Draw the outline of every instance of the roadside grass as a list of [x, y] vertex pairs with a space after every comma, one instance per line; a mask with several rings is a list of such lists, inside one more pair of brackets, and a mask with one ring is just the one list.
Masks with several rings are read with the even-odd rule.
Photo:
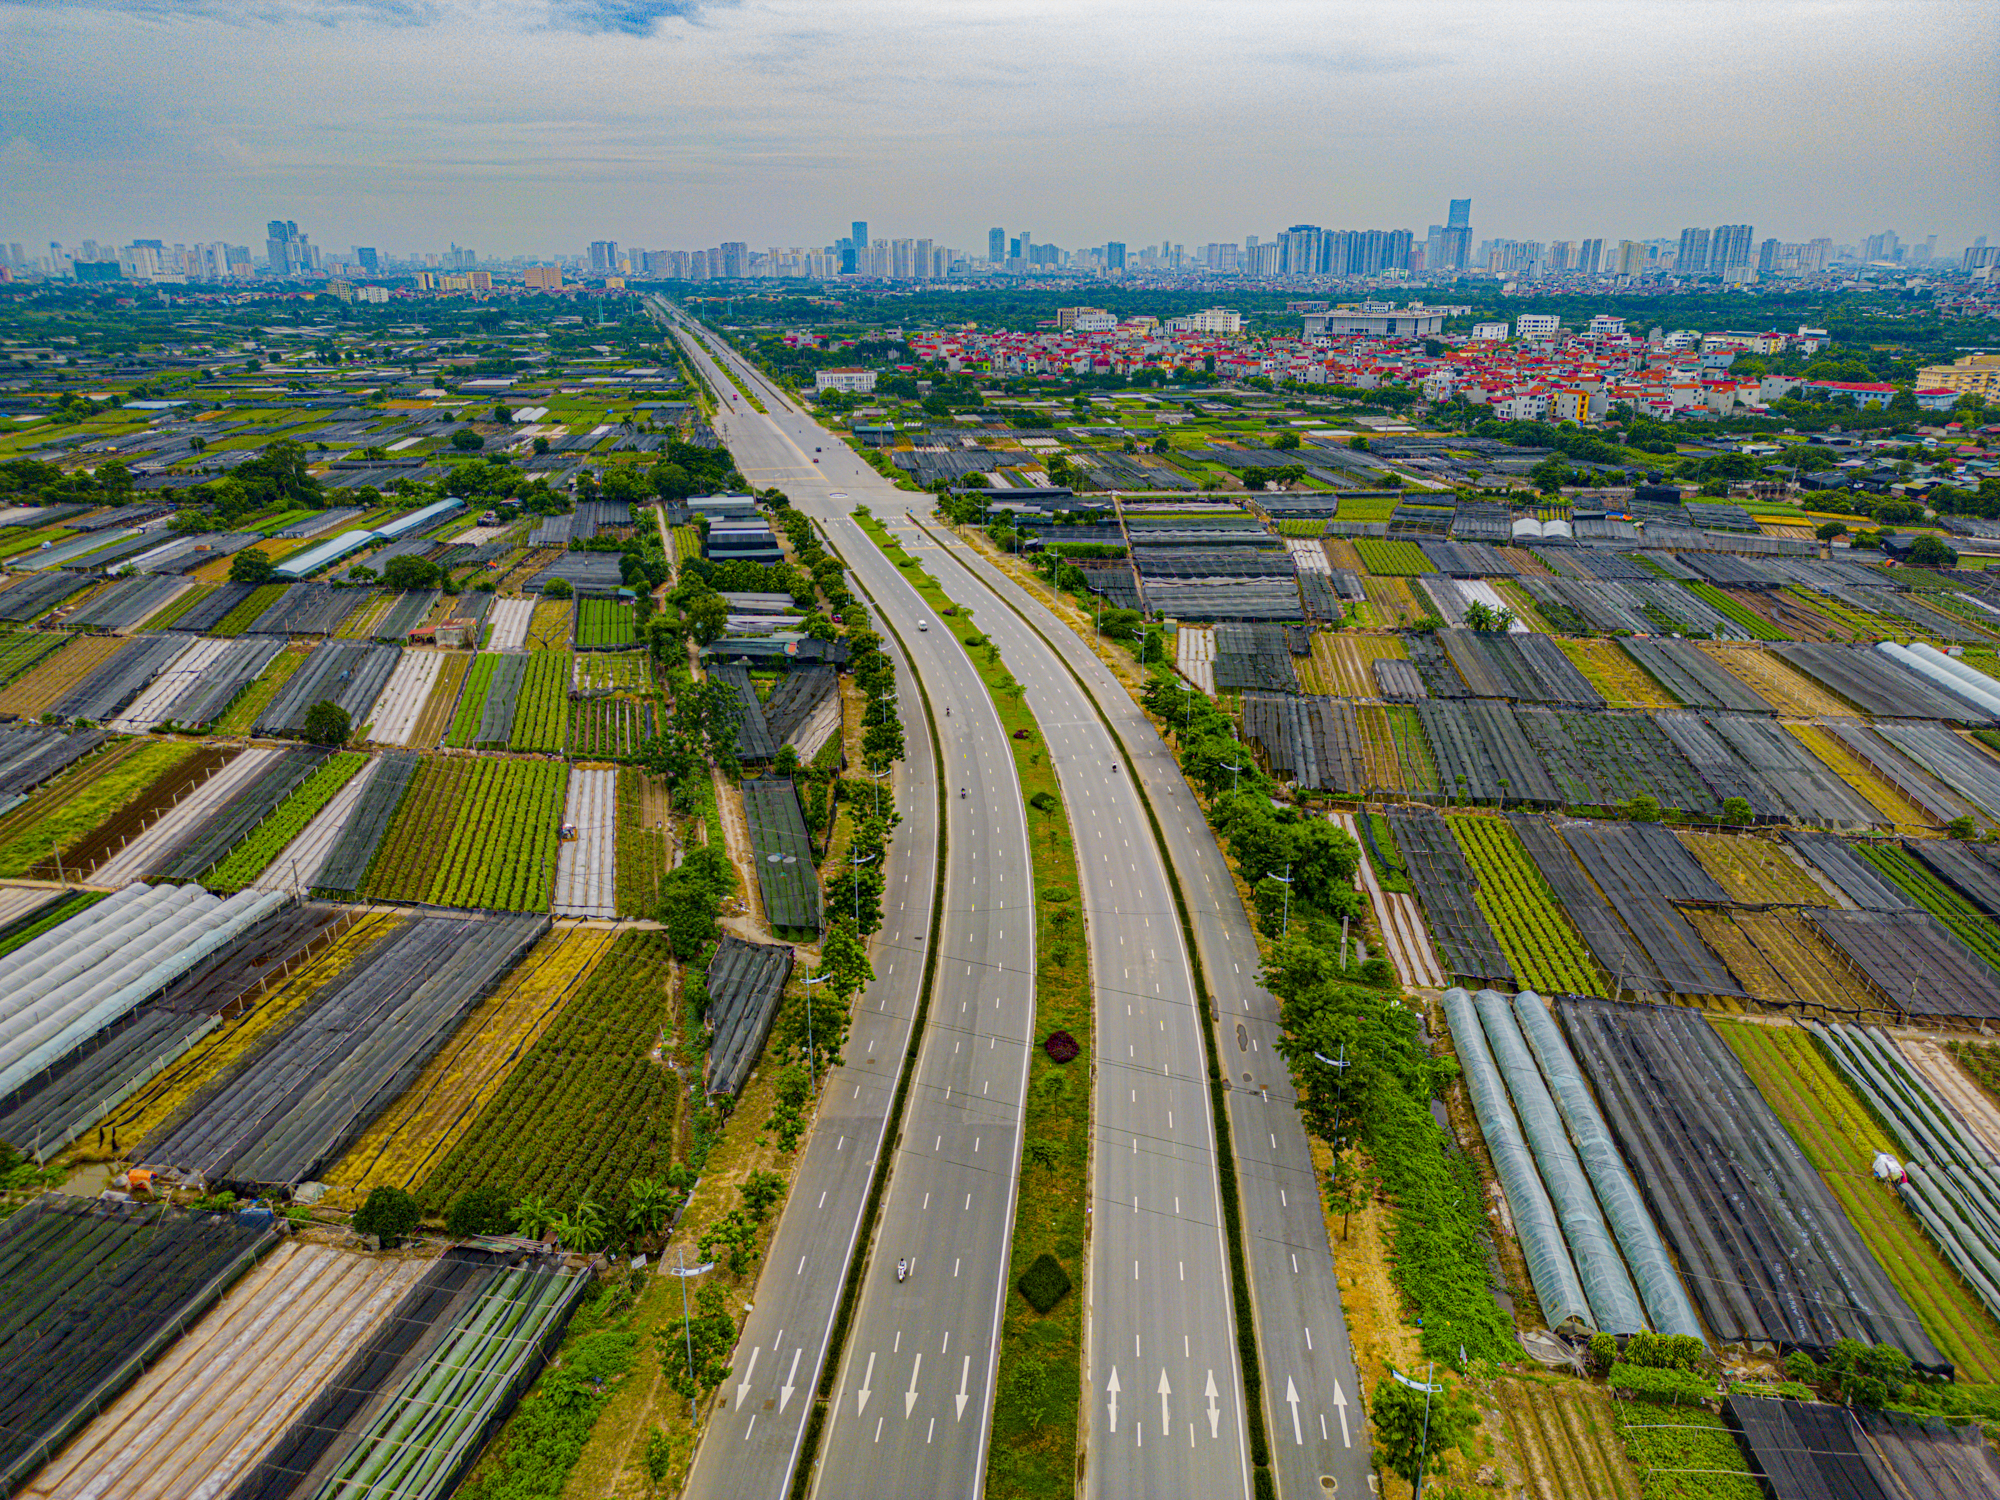
[[[1078, 880], [1074, 841], [1059, 784], [1024, 692], [970, 618], [873, 516], [855, 516], [860, 527], [953, 628], [984, 681], [1009, 738], [1026, 803], [1036, 898], [1036, 1038], [1066, 1030], [1082, 1049], [1072, 1062], [1057, 1065], [1039, 1044], [1031, 1055], [1028, 1095], [1023, 1121], [1023, 1152], [998, 1369], [993, 1432], [987, 1460], [986, 1493], [994, 1497], [1060, 1497], [1074, 1493], [1080, 1419], [1084, 1259], [1090, 1148], [1090, 1071], [1094, 1032], [1088, 949], [1077, 898]], [[1015, 1285], [1044, 1252], [1054, 1257], [1071, 1276], [1074, 1288], [1046, 1314], [1038, 1314]]]

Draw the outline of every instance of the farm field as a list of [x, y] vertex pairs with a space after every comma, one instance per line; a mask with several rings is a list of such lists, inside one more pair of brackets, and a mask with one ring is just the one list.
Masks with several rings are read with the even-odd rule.
[[611, 918], [617, 916], [615, 858], [618, 844], [615, 824], [619, 773], [615, 770], [578, 768], [570, 775], [562, 821], [576, 830], [576, 837], [563, 841], [559, 848], [552, 909], [561, 916]]
[[1936, 832], [1936, 825], [1925, 811], [1856, 756], [1828, 731], [1818, 725], [1789, 722], [1784, 727], [1819, 760], [1830, 768], [1865, 798], [1902, 834], [1924, 834]]
[[1955, 937], [1990, 966], [2000, 970], [2000, 925], [1897, 845], [1887, 843], [1863, 842], [1853, 845], [1852, 850], [1950, 930]]
[[1673, 710], [1682, 706], [1612, 641], [1558, 638], [1559, 647], [1590, 683], [1604, 698], [1608, 707], [1653, 710]]
[[531, 651], [566, 651], [571, 644], [575, 601], [539, 599], [533, 605], [531, 617], [523, 644]]
[[[137, 1381], [16, 1494], [31, 1500], [61, 1500], [80, 1495], [145, 1495], [151, 1500], [197, 1500], [237, 1481], [336, 1374], [342, 1361], [393, 1309], [426, 1268], [421, 1260], [365, 1256], [292, 1240], [279, 1245]], [[281, 1324], [283, 1338], [268, 1337]]]
[[670, 950], [664, 933], [630, 931], [620, 934], [560, 1015], [528, 1051], [464, 1136], [427, 1180], [419, 1197], [429, 1208], [441, 1207], [448, 1197], [486, 1182], [501, 1182], [516, 1194], [541, 1196], [558, 1212], [590, 1197], [615, 1221], [628, 1183], [638, 1178], [662, 1179], [677, 1153], [684, 1097], [678, 1075], [651, 1055], [674, 1021], [664, 991]]
[[47, 711], [127, 643], [121, 638], [110, 636], [75, 637], [67, 648], [45, 657], [0, 688], [0, 712], [32, 720]]
[[568, 692], [571, 674], [569, 653], [557, 650], [534, 650], [528, 654], [526, 673], [518, 696], [509, 739], [509, 749], [522, 752], [561, 752], [567, 741]]
[[220, 735], [246, 734], [272, 701], [310, 656], [310, 643], [301, 642], [288, 645], [273, 658], [262, 674], [251, 683], [215, 724], [215, 732]]
[[592, 975], [614, 938], [610, 929], [562, 925], [543, 938], [463, 1023], [407, 1089], [365, 1131], [324, 1178], [339, 1202], [358, 1204], [374, 1186], [387, 1185], [416, 1190], [467, 1133], [523, 1054], [532, 1048]]
[[285, 593], [287, 584], [266, 584], [259, 587], [228, 613], [210, 630], [210, 634], [221, 637], [238, 637]]
[[487, 616], [488, 636], [483, 648], [495, 651], [518, 650], [524, 645], [535, 608], [535, 601], [527, 598], [496, 597]]
[[122, 1140], [128, 1148], [153, 1134], [199, 1091], [258, 1048], [324, 987], [404, 924], [404, 913], [362, 912], [329, 943], [279, 981], [254, 994], [238, 1013], [161, 1071], [107, 1115], [102, 1127], [114, 1153]]
[[1395, 628], [1409, 625], [1430, 612], [1428, 605], [1419, 603], [1405, 577], [1382, 577], [1371, 573], [1363, 575], [1362, 582], [1366, 599], [1374, 617], [1371, 623], [1382, 628]]
[[[0, 815], [0, 859], [15, 842], [31, 832], [39, 822], [99, 777], [110, 772], [142, 746], [141, 740], [114, 740], [86, 754], [31, 793], [25, 801]], [[49, 845], [37, 837], [22, 847], [27, 849], [39, 844], [39, 850], [34, 856], [47, 852]]]
[[576, 645], [582, 648], [620, 647], [634, 644], [638, 638], [637, 605], [631, 601], [586, 596], [578, 605], [576, 632]]
[[364, 640], [371, 638], [375, 626], [385, 619], [396, 602], [397, 596], [377, 589], [357, 608], [350, 612], [333, 633], [337, 639]]
[[1852, 716], [1853, 708], [1829, 694], [1773, 654], [1754, 646], [1697, 642], [1697, 646], [1752, 689], [1781, 713], [1809, 718], [1823, 715]]
[[1512, 1462], [1509, 1467], [1531, 1500], [1640, 1500], [1640, 1478], [1618, 1440], [1610, 1397], [1605, 1388], [1579, 1380], [1545, 1376], [1496, 1378], [1490, 1389], [1491, 1407], [1501, 1418], [1493, 1437]]
[[413, 725], [405, 743], [420, 750], [437, 748], [453, 720], [461, 691], [475, 658], [463, 652], [440, 653], [441, 664], [430, 693]]
[[578, 652], [573, 657], [575, 686], [581, 693], [616, 692], [642, 694], [650, 691], [651, 685], [646, 652], [628, 651], [624, 652]]
[[144, 804], [136, 804], [116, 821], [127, 824], [119, 839], [103, 841], [110, 850], [89, 872], [91, 881], [98, 886], [117, 887], [146, 877], [240, 792], [266, 774], [281, 752], [257, 746], [218, 758], [211, 751], [182, 763], [189, 768], [205, 757], [208, 775], [193, 786], [173, 786], [170, 806], [162, 808], [158, 782]]
[[[488, 693], [500, 659], [496, 652], [482, 652], [471, 659], [443, 743], [452, 748], [469, 748], [478, 734]], [[426, 710], [428, 716], [433, 714], [436, 706], [432, 704]]]
[[1436, 571], [1435, 567], [1414, 543], [1361, 537], [1354, 543], [1356, 550], [1369, 573], [1379, 576], [1413, 576]]
[[333, 798], [368, 762], [368, 756], [350, 752], [331, 756], [203, 876], [203, 883], [215, 891], [234, 892], [250, 887]]
[[566, 768], [562, 763], [481, 758], [426, 759], [383, 842], [362, 891], [366, 898], [520, 911], [548, 910]]
[[250, 884], [256, 889], [286, 891], [307, 891], [315, 885], [321, 868], [339, 840], [359, 801], [385, 762], [379, 758], [371, 758], [331, 796], [329, 800]]
[[1703, 867], [1737, 901], [1752, 905], [1792, 903], [1821, 906], [1836, 906], [1836, 900], [1786, 848], [1772, 840], [1682, 830], [1675, 835]]
[[1475, 897], [1522, 986], [1546, 995], [1577, 994], [1602, 995], [1605, 988], [1586, 949], [1510, 826], [1496, 817], [1462, 816], [1449, 819], [1449, 826], [1480, 884]]
[[650, 705], [626, 697], [576, 700], [570, 703], [569, 746], [570, 754], [582, 759], [611, 760], [631, 760], [637, 757], [645, 741], [653, 733], [654, 721]]
[[447, 657], [441, 652], [410, 650], [403, 653], [371, 714], [366, 738], [378, 743], [401, 746], [410, 743], [418, 722], [431, 696]]
[[1688, 907], [1682, 913], [1753, 1000], [1780, 1007], [1801, 1007], [1815, 1017], [1847, 1019], [1882, 1014], [1883, 999], [1802, 916], [1782, 911], [1759, 912]]
[[1378, 659], [1407, 659], [1407, 651], [1399, 637], [1392, 635], [1374, 635], [1351, 632], [1315, 632], [1311, 657], [1300, 665], [1312, 692], [1378, 700], [1382, 695], [1369, 664]]
[[666, 830], [668, 795], [665, 785], [637, 768], [625, 767], [618, 772], [617, 846], [615, 856], [617, 879], [617, 907], [619, 917], [657, 917], [660, 904], [661, 881], [673, 860], [671, 836]]
[[[153, 741], [136, 744], [129, 753], [110, 761], [98, 756], [73, 769], [86, 774], [73, 782], [60, 777], [26, 806], [40, 806], [42, 815], [24, 820], [19, 832], [0, 845], [0, 878], [17, 878], [46, 866], [52, 879], [55, 875], [54, 855], [59, 851], [72, 878], [77, 868], [73, 861], [82, 854], [92, 866], [114, 851], [94, 836], [99, 829], [191, 758], [198, 748], [190, 742]], [[218, 758], [214, 751], [204, 751], [211, 763]]]
[[66, 644], [72, 637], [52, 632], [15, 632], [0, 636], [0, 684], [11, 681]]
[[1808, 1034], [1797, 1027], [1717, 1022], [1717, 1027], [1768, 1102], [1778, 1114], [1938, 1346], [1967, 1378], [1985, 1384], [2000, 1376], [2000, 1327], [1941, 1257], [1889, 1185], [1875, 1180], [1869, 1171], [1875, 1154], [1898, 1149], [1821, 1055]]

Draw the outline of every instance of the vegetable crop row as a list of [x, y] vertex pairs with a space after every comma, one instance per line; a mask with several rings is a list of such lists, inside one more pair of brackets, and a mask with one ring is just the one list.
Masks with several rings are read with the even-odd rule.
[[637, 640], [637, 608], [632, 601], [589, 597], [581, 601], [578, 612], [577, 629], [577, 644], [582, 647], [607, 647], [634, 644]]
[[672, 1126], [678, 1088], [677, 1076], [651, 1056], [668, 1021], [666, 982], [672, 950], [666, 933], [633, 931], [620, 934], [580, 992], [537, 1040], [470, 1130], [424, 1185], [421, 1200], [433, 1211], [467, 1188], [495, 1182], [517, 1196], [536, 1194], [560, 1211], [589, 1196], [615, 1218], [630, 1180], [663, 1177], [673, 1158]]
[[533, 651], [527, 658], [526, 674], [521, 687], [512, 724], [509, 745], [515, 751], [559, 752], [565, 747], [571, 670], [569, 653], [562, 651]]
[[250, 834], [208, 872], [202, 883], [221, 892], [238, 892], [253, 883], [332, 798], [368, 761], [366, 754], [347, 752], [331, 756], [284, 800]]
[[1553, 896], [1509, 825], [1490, 817], [1455, 817], [1448, 821], [1479, 882], [1476, 899], [1523, 986], [1545, 994], [1602, 994], [1603, 987], [1584, 945], [1569, 926]]
[[478, 731], [488, 691], [498, 659], [497, 654], [482, 652], [475, 657], [458, 701], [458, 705], [444, 743], [451, 748], [469, 748]]

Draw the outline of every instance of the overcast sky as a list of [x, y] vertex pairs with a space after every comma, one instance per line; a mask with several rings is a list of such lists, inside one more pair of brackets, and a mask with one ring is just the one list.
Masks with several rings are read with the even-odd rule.
[[442, 249], [451, 240], [493, 255], [577, 252], [592, 238], [651, 248], [828, 244], [861, 217], [874, 235], [924, 237], [981, 253], [991, 224], [1062, 245], [1267, 238], [1290, 223], [1425, 230], [1457, 195], [1473, 198], [1475, 234], [1539, 240], [1674, 235], [1683, 225], [1750, 221], [1758, 238], [1855, 240], [1883, 227], [1954, 250], [1983, 233], [2000, 240], [2000, 5], [1991, 0], [1401, 0], [1200, 0], [947, 0], [933, 5], [857, 0], [0, 0], [0, 241], [263, 241], [265, 220], [291, 217], [324, 248]]

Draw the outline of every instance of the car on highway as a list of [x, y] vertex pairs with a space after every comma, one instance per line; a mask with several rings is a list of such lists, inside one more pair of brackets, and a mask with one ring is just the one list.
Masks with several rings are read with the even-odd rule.
[[921, 618], [918, 622], [918, 630], [927, 632], [928, 628], [928, 621]]

